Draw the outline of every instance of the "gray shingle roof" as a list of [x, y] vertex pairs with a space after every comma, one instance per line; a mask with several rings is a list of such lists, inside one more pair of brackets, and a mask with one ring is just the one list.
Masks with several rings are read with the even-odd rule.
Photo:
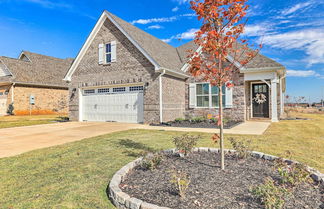
[[[151, 35], [116, 16], [106, 11], [138, 44], [162, 67], [174, 70], [181, 71], [182, 66], [188, 61], [188, 50], [193, 50], [195, 51], [198, 47], [193, 40], [176, 48]], [[274, 67], [283, 68], [284, 66], [269, 58], [259, 53], [251, 62], [246, 65], [246, 68], [259, 68]]]
[[[244, 67], [249, 68], [264, 68], [273, 67], [284, 68], [284, 66], [277, 62], [259, 53], [259, 54]], [[177, 49], [182, 60], [183, 64], [188, 61], [187, 54], [188, 56], [188, 50], [192, 50], [195, 51], [199, 48], [198, 47], [194, 42], [195, 41], [191, 41], [177, 48]]]
[[1, 81], [19, 82], [24, 83], [34, 84], [41, 85], [51, 85], [58, 86], [67, 87], [67, 83], [62, 80], [74, 60], [70, 58], [66, 59], [61, 59], [53, 57], [38, 54], [26, 51], [22, 52], [32, 61], [30, 62], [18, 59], [11, 58], [0, 56], [0, 61], [4, 63], [13, 75], [14, 76], [6, 76], [6, 78], [2, 78]]
[[160, 66], [166, 68], [180, 71], [182, 66], [182, 62], [180, 61], [178, 53], [176, 49], [172, 46], [155, 37], [140, 29], [127, 22], [116, 16], [106, 11], [135, 41], [157, 62]]

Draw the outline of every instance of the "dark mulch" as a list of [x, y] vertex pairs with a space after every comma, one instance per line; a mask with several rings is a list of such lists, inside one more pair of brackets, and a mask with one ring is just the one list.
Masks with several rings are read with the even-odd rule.
[[[151, 126], [155, 126], [172, 127], [177, 127], [194, 128], [219, 128], [216, 123], [210, 120], [206, 120], [201, 122], [193, 122], [189, 120], [185, 120], [183, 121], [173, 121], [165, 123], [155, 124], [151, 124]], [[229, 129], [234, 127], [242, 123], [241, 121], [229, 121], [225, 123], [224, 126], [225, 129]]]
[[[198, 208], [263, 208], [259, 201], [250, 194], [249, 189], [252, 186], [262, 184], [266, 176], [270, 176], [277, 180], [280, 177], [272, 167], [273, 163], [265, 160], [252, 158], [241, 161], [230, 155], [226, 156], [226, 170], [222, 171], [217, 167], [219, 160], [218, 155], [211, 153], [194, 153], [186, 158], [180, 158], [176, 156], [166, 156], [162, 163], [157, 170], [151, 171], [144, 170], [138, 167], [131, 172], [120, 186], [124, 192], [141, 200], [161, 206], [179, 209]], [[321, 200], [321, 188], [306, 183], [297, 187], [291, 197], [287, 197], [285, 208], [289, 208], [293, 209], [300, 208], [324, 208], [324, 204]], [[177, 194], [170, 182], [170, 171], [175, 168], [184, 171], [190, 175], [191, 182], [185, 199], [181, 199]]]

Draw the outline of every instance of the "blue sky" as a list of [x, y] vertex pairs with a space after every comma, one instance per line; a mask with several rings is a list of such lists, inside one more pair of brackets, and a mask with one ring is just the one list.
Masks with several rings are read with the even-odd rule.
[[[178, 46], [185, 43], [193, 38], [193, 33], [199, 28], [199, 24], [189, 7], [188, 0], [127, 0], [121, 1], [99, 0], [0, 0], [0, 56], [18, 57], [21, 50], [25, 50], [61, 58], [75, 57], [103, 10], [106, 9], [127, 21], [174, 46]], [[261, 53], [285, 65], [288, 70], [287, 85], [287, 94], [294, 96], [304, 96], [312, 101], [319, 101], [324, 90], [324, 0], [249, 0], [250, 9], [248, 15], [249, 19], [245, 34], [252, 44], [262, 42], [264, 46]]]

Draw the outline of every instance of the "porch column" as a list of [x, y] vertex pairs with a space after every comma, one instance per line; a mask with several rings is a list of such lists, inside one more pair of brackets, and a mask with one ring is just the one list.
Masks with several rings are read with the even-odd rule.
[[271, 111], [271, 118], [272, 122], [278, 122], [278, 118], [277, 103], [277, 86], [278, 80], [276, 75], [275, 78], [271, 80], [271, 108], [272, 106]]

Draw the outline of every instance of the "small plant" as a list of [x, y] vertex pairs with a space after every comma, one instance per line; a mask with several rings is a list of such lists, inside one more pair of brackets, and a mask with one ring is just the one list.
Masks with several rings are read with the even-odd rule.
[[193, 117], [192, 119], [191, 117], [191, 122], [194, 123], [200, 123], [206, 120], [205, 119], [204, 117]]
[[262, 203], [265, 207], [267, 209], [280, 209], [284, 207], [285, 201], [284, 197], [288, 195], [289, 195], [289, 191], [284, 187], [276, 185], [273, 179], [269, 177], [265, 179], [264, 183], [258, 186], [252, 188], [250, 191], [255, 197], [259, 198]]
[[309, 173], [307, 170], [305, 165], [298, 163], [293, 163], [290, 165], [289, 165], [281, 158], [280, 158], [275, 161], [275, 167], [277, 170], [281, 178], [281, 183], [288, 186], [294, 187], [300, 184], [301, 183], [307, 182], [308, 179], [309, 181]]
[[195, 136], [187, 134], [186, 134], [176, 137], [173, 138], [173, 143], [175, 144], [176, 148], [179, 152], [185, 156], [187, 156], [192, 150], [196, 145], [198, 140], [202, 137], [198, 136]]
[[175, 186], [178, 193], [181, 198], [185, 198], [188, 187], [189, 189], [190, 179], [189, 177], [185, 172], [181, 171], [173, 170], [171, 173], [171, 178], [170, 182]]
[[229, 140], [232, 145], [232, 146], [237, 152], [238, 157], [241, 159], [245, 159], [249, 157], [250, 156], [251, 148], [251, 142], [250, 140], [246, 141], [239, 141], [234, 138], [230, 138]]
[[186, 120], [183, 118], [177, 118], [176, 117], [175, 122], [181, 122]]
[[7, 110], [7, 114], [11, 115], [15, 115], [14, 114], [13, 110], [14, 112], [14, 106], [12, 102], [11, 105], [10, 103]]
[[163, 155], [159, 153], [154, 153], [156, 154], [150, 153], [146, 155], [143, 159], [141, 165], [142, 168], [148, 170], [152, 170], [150, 171], [157, 169], [158, 165], [159, 166], [163, 159]]

